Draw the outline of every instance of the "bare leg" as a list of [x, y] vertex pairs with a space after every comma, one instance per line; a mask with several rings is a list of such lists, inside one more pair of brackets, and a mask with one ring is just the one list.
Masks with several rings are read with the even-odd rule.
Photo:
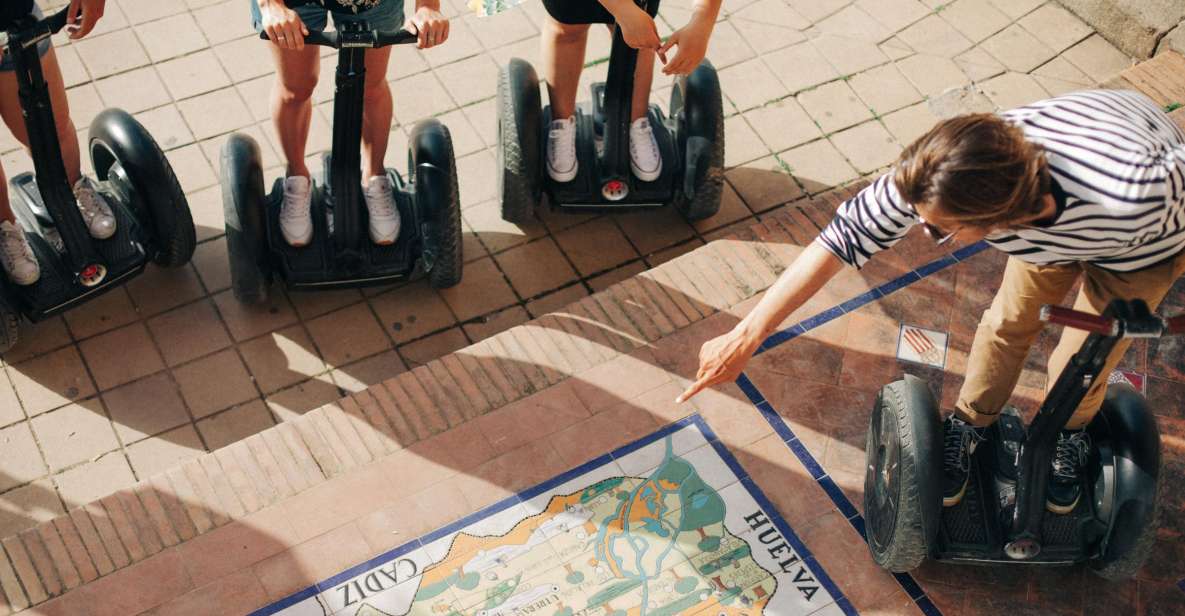
[[[73, 185], [81, 176], [80, 150], [75, 126], [70, 117], [64, 82], [54, 50], [50, 50], [42, 59], [43, 73], [49, 90], [54, 113], [55, 124], [67, 179]], [[28, 147], [29, 141], [21, 107], [19, 102], [17, 78], [14, 72], [0, 73], [0, 117], [18, 141]], [[14, 219], [9, 203], [6, 184], [0, 191], [0, 221]]]
[[391, 91], [386, 79], [387, 66], [391, 51], [390, 47], [367, 50], [365, 55], [366, 79], [364, 94], [364, 110], [362, 128], [362, 182], [368, 181], [371, 177], [384, 174], [384, 160], [392, 124], [393, 106]]
[[307, 46], [301, 50], [284, 50], [274, 45], [269, 45], [277, 71], [277, 78], [272, 91], [272, 116], [277, 135], [287, 163], [286, 175], [310, 177], [310, 173], [305, 163], [305, 152], [313, 110], [311, 97], [319, 76], [318, 46]]
[[589, 25], [585, 24], [577, 25], [562, 24], [549, 16], [543, 28], [542, 41], [542, 57], [544, 76], [547, 85], [553, 119], [565, 119], [574, 116], [576, 104], [576, 95], [583, 66]]
[[631, 109], [631, 121], [647, 116], [650, 94], [656, 55], [655, 51], [646, 49], [638, 52], [633, 95]]
[[7, 187], [7, 179], [2, 166], [0, 166], [0, 222], [15, 222], [15, 217], [9, 203], [9, 197]]

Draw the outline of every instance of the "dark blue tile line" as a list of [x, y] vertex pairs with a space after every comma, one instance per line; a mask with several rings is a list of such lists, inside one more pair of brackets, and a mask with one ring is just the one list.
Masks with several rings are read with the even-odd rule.
[[[791, 451], [824, 491], [862, 539], [866, 539], [865, 521], [859, 511], [795, 434], [790, 426], [782, 418], [748, 377], [742, 372], [736, 383]], [[941, 613], [925, 595], [921, 588], [909, 574], [894, 574], [895, 579], [926, 615], [941, 616]]]
[[1184, 592], [1185, 592], [1185, 578], [1182, 578], [1177, 584], [1180, 589]]
[[[715, 433], [697, 413], [669, 424], [657, 431], [541, 483], [520, 492], [381, 554], [253, 612], [248, 616], [269, 616], [336, 586], [342, 582], [458, 531], [480, 520], [496, 514], [565, 483], [572, 479], [631, 453], [688, 426], [696, 426], [741, 482], [749, 480], [747, 474], [718, 439]], [[776, 511], [771, 514], [771, 520], [777, 516]]]
[[986, 249], [988, 245], [982, 241], [960, 249], [919, 267], [896, 278], [790, 327], [773, 333], [762, 342], [755, 354], [759, 355], [801, 335], [836, 318], [916, 282], [945, 268], [958, 263]]
[[[762, 510], [767, 513], [770, 520], [810, 571], [816, 575], [818, 581], [841, 606], [848, 604], [844, 614], [856, 615], [855, 610], [851, 608], [844, 594], [826, 572], [822, 565], [798, 535], [793, 530], [761, 489], [751, 478], [746, 477], [741, 483], [746, 488], [750, 495]], [[725, 454], [732, 458], [731, 453], [724, 449]], [[716, 450], [720, 453], [723, 446]]]

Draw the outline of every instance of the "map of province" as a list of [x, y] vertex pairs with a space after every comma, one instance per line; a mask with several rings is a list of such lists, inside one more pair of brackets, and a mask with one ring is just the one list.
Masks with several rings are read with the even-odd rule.
[[[334, 586], [303, 605], [290, 607], [292, 616], [672, 616], [676, 615], [739, 616], [812, 614], [836, 604], [810, 567], [794, 551], [765, 511], [693, 426], [682, 434], [668, 435], [637, 451], [636, 464], [614, 463], [586, 473], [553, 492], [540, 494], [534, 505], [492, 514], [504, 519], [474, 523], [447, 537]], [[677, 456], [676, 441], [695, 449]], [[634, 475], [639, 466], [653, 469]]]

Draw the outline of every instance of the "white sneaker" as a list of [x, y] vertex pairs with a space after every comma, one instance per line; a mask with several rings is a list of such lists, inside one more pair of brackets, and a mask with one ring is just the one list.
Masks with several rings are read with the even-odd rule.
[[31, 285], [39, 279], [40, 274], [39, 265], [22, 229], [12, 221], [5, 221], [0, 224], [0, 261], [11, 280], [18, 285]]
[[578, 170], [578, 165], [576, 149], [576, 128], [575, 117], [551, 121], [547, 146], [547, 164], [548, 172], [552, 179], [562, 183], [571, 181], [576, 177]]
[[630, 129], [630, 147], [631, 169], [634, 175], [642, 181], [651, 182], [656, 180], [660, 177], [662, 170], [662, 159], [659, 146], [647, 118], [643, 117], [632, 122]]
[[92, 237], [98, 239], [106, 239], [112, 236], [116, 230], [116, 220], [110, 207], [102, 196], [95, 189], [88, 178], [82, 177], [73, 185], [73, 191], [80, 211]]
[[279, 217], [282, 234], [286, 242], [293, 247], [302, 247], [308, 244], [313, 234], [313, 223], [311, 217], [311, 182], [309, 178], [304, 176], [291, 176], [285, 178], [283, 200]]
[[401, 217], [395, 202], [391, 180], [385, 175], [372, 176], [364, 186], [364, 197], [369, 215], [369, 233], [373, 243], [384, 246], [394, 244], [399, 234], [401, 223]]

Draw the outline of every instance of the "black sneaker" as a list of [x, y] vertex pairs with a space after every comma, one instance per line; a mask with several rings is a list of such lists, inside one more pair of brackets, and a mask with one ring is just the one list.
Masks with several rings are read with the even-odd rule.
[[970, 425], [952, 414], [943, 421], [944, 442], [943, 457], [943, 506], [948, 507], [957, 505], [962, 499], [966, 490], [970, 474], [970, 457], [979, 442], [984, 441], [984, 430]]
[[1062, 431], [1059, 436], [1051, 466], [1051, 474], [1047, 491], [1047, 510], [1055, 514], [1066, 514], [1071, 512], [1077, 505], [1081, 492], [1081, 474], [1090, 453], [1091, 445], [1089, 435], [1083, 430], [1076, 431]]

